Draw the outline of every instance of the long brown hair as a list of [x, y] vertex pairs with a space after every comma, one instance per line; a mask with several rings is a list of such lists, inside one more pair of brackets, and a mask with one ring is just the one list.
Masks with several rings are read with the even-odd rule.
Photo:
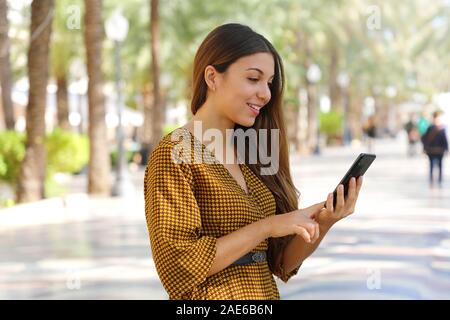
[[[193, 93], [191, 103], [191, 110], [194, 115], [206, 100], [207, 85], [204, 79], [204, 69], [211, 64], [219, 73], [224, 73], [232, 63], [242, 57], [263, 52], [272, 54], [275, 64], [275, 73], [271, 88], [271, 99], [265, 107], [260, 110], [260, 114], [251, 128], [256, 130], [263, 129], [268, 129], [267, 150], [270, 150], [270, 129], [279, 129], [279, 153], [278, 157], [279, 161], [278, 172], [272, 175], [261, 175], [261, 164], [258, 158], [257, 164], [246, 164], [250, 169], [260, 178], [271, 191], [276, 201], [276, 214], [286, 213], [298, 209], [298, 199], [300, 194], [293, 184], [289, 166], [288, 149], [284, 119], [282, 108], [282, 101], [285, 83], [284, 71], [281, 58], [270, 42], [263, 36], [253, 31], [249, 26], [233, 23], [219, 26], [209, 33], [199, 47], [194, 60], [192, 85]], [[284, 248], [293, 236], [293, 235], [276, 238], [269, 238], [268, 261], [271, 271], [275, 274], [280, 276], [285, 272], [281, 264]], [[241, 129], [245, 132], [248, 128], [236, 124], [235, 129]], [[248, 142], [245, 149], [247, 155], [249, 148]]]

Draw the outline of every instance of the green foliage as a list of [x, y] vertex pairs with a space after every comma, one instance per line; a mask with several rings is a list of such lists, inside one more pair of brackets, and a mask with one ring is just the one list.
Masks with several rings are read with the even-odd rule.
[[[87, 164], [89, 151], [88, 146], [88, 140], [86, 136], [82, 136], [78, 134], [56, 129], [46, 137], [45, 144], [47, 151], [46, 179], [45, 182], [46, 196], [57, 196], [62, 194], [66, 191], [53, 179], [55, 173], [60, 172], [73, 173], [78, 171]], [[0, 132], [0, 180], [9, 184], [12, 188], [16, 188], [17, 183], [19, 176], [21, 163], [25, 155], [25, 134], [12, 131]], [[0, 207], [5, 207], [14, 205], [13, 199], [0, 199]]]
[[[118, 157], [118, 150], [116, 149], [111, 152], [110, 155], [111, 166], [114, 168], [116, 166]], [[131, 150], [126, 150], [125, 155], [126, 162], [128, 163], [132, 162], [133, 158], [133, 157], [136, 152]]]
[[0, 175], [4, 175], [6, 173], [7, 167], [5, 160], [4, 160], [2, 155], [0, 155]]
[[0, 198], [0, 208], [7, 208], [11, 207], [15, 205], [15, 201], [12, 199], [6, 198], [8, 199]]
[[79, 171], [87, 164], [89, 155], [89, 143], [87, 137], [76, 133], [68, 132], [57, 128], [46, 137], [45, 145], [47, 149], [47, 175], [52, 175], [57, 172], [61, 172], [74, 173]]
[[335, 111], [331, 111], [327, 113], [321, 113], [320, 116], [320, 132], [325, 135], [329, 137], [335, 137], [341, 133], [341, 132], [343, 117], [341, 113]]
[[62, 196], [67, 192], [66, 188], [62, 187], [54, 178], [52, 175], [51, 177], [47, 177], [45, 181], [45, 195], [47, 198], [52, 197], [58, 197]]
[[8, 183], [14, 185], [16, 184], [19, 173], [20, 168], [20, 164], [25, 156], [25, 135], [14, 131], [4, 131], [0, 133], [0, 180]]

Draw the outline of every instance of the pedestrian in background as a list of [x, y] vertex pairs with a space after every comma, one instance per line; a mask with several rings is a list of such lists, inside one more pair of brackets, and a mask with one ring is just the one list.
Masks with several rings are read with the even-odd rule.
[[363, 131], [365, 134], [367, 138], [368, 152], [372, 154], [374, 140], [376, 136], [376, 130], [377, 130], [376, 126], [375, 115], [371, 115], [367, 120], [364, 126], [363, 127]]
[[448, 151], [448, 143], [444, 126], [442, 122], [442, 112], [437, 111], [433, 113], [433, 121], [431, 127], [430, 125], [426, 132], [422, 137], [422, 140], [424, 151], [427, 155], [429, 159], [429, 181], [430, 187], [434, 186], [433, 170], [436, 165], [438, 168], [438, 186], [442, 188], [442, 163], [444, 154]]
[[417, 122], [417, 127], [421, 138], [424, 134], [425, 134], [430, 124], [429, 120], [427, 118], [424, 112], [422, 112]]
[[417, 143], [419, 140], [420, 136], [416, 120], [416, 117], [414, 113], [411, 113], [409, 121], [405, 124], [404, 128], [407, 134], [408, 142], [408, 151], [407, 153], [410, 158], [416, 154], [416, 147]]

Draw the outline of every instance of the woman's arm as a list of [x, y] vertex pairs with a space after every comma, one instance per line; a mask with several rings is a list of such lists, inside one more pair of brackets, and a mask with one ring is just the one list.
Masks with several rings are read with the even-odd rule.
[[207, 276], [210, 276], [221, 271], [227, 267], [242, 256], [246, 254], [256, 247], [256, 246], [267, 238], [269, 234], [268, 225], [266, 219], [263, 219], [248, 225], [231, 233], [217, 239], [216, 246], [216, 253], [214, 261]]
[[315, 222], [300, 210], [269, 217], [250, 224], [222, 237], [218, 238], [216, 242], [216, 254], [212, 265], [207, 275], [210, 276], [221, 271], [238, 259], [249, 252], [266, 239], [270, 237], [279, 237], [291, 234], [297, 234], [299, 238], [303, 238], [305, 242], [314, 238], [317, 226], [317, 223]]
[[308, 216], [314, 219], [319, 224], [319, 232], [318, 239], [311, 244], [296, 236], [288, 243], [283, 253], [283, 265], [287, 274], [297, 267], [308, 257], [315, 251], [326, 234], [335, 223], [353, 213], [360, 190], [362, 186], [363, 178], [362, 176], [357, 181], [354, 177], [349, 181], [349, 189], [347, 199], [344, 200], [344, 190], [343, 185], [339, 185], [337, 192], [336, 211], [333, 207], [333, 193], [330, 193], [327, 198], [326, 207], [317, 212], [315, 209], [310, 211], [314, 213]]
[[[273, 216], [263, 219], [248, 225], [225, 236], [218, 238], [216, 244], [216, 253], [214, 261], [208, 274], [210, 276], [224, 269], [245, 254], [249, 252], [260, 243], [269, 237], [280, 237], [291, 234], [297, 234], [288, 244], [283, 254], [283, 265], [287, 273], [295, 268], [305, 259], [312, 254], [332, 225], [341, 219], [353, 213], [358, 194], [362, 184], [362, 177], [360, 177], [357, 184], [354, 178], [351, 179], [349, 187], [348, 198], [344, 202], [343, 188], [342, 184], [338, 189], [336, 211], [333, 207], [333, 194], [329, 193], [327, 201], [327, 208], [323, 208], [323, 202], [314, 205], [307, 208]], [[316, 221], [312, 220], [313, 217]]]
[[283, 264], [286, 274], [290, 273], [292, 271], [300, 265], [307, 258], [315, 251], [328, 231], [329, 231], [330, 227], [324, 226], [319, 224], [319, 236], [317, 240], [313, 243], [307, 243], [302, 237], [296, 236], [288, 243], [284, 251], [283, 256]]

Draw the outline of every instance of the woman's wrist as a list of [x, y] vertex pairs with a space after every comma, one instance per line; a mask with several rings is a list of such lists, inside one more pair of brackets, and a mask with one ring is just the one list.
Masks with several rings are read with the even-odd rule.
[[320, 221], [315, 221], [319, 224], [319, 228], [320, 234], [326, 233], [334, 224], [336, 222], [327, 221], [323, 221], [324, 220]]
[[258, 221], [258, 223], [260, 223], [262, 227], [265, 239], [272, 237], [273, 231], [273, 227], [274, 223], [273, 219], [277, 216], [270, 216], [268, 217]]

